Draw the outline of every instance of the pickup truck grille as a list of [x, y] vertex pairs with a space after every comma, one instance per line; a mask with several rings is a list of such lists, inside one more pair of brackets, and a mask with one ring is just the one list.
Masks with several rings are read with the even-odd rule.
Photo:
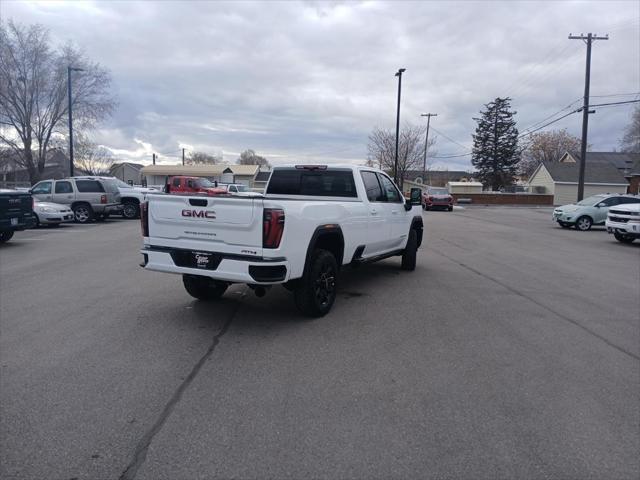
[[613, 216], [609, 216], [609, 220], [613, 222], [622, 223], [627, 223], [629, 219], [627, 218], [617, 217]]

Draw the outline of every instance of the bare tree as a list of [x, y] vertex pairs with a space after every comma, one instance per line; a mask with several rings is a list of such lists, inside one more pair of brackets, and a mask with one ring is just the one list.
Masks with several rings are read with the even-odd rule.
[[267, 159], [259, 155], [257, 155], [255, 151], [251, 149], [247, 149], [241, 153], [237, 161], [237, 164], [242, 165], [253, 165], [268, 166], [269, 164]]
[[213, 165], [219, 163], [221, 160], [221, 158], [217, 156], [209, 154], [204, 152], [195, 151], [190, 153], [188, 158], [186, 162], [187, 164], [196, 165]]
[[108, 175], [111, 166], [114, 162], [113, 156], [110, 150], [92, 141], [83, 133], [77, 132], [74, 136], [74, 163], [76, 167], [82, 170], [89, 175]]
[[26, 26], [9, 21], [6, 25], [0, 23], [0, 141], [16, 153], [16, 163], [27, 170], [32, 183], [37, 182], [44, 170], [52, 137], [55, 133], [66, 134], [65, 126], [68, 113], [67, 82], [67, 66], [84, 69], [72, 75], [74, 125], [81, 129], [89, 129], [113, 112], [116, 103], [110, 92], [110, 73], [98, 64], [90, 61], [83, 53], [69, 44], [55, 50], [50, 44], [49, 31], [41, 25]]
[[[405, 124], [400, 131], [399, 139], [398, 158], [398, 185], [402, 190], [404, 180], [407, 172], [411, 170], [421, 170], [423, 166], [425, 127], [409, 124]], [[395, 131], [376, 127], [369, 136], [368, 151], [368, 164], [377, 164], [378, 168], [393, 173], [395, 162]], [[435, 137], [429, 140], [429, 146], [435, 144]]]
[[543, 162], [557, 162], [565, 152], [579, 150], [581, 145], [581, 139], [568, 133], [566, 129], [535, 133], [530, 137], [530, 142], [523, 150], [520, 161], [518, 165], [520, 173], [529, 176], [533, 173], [539, 164]]
[[623, 137], [620, 142], [620, 146], [623, 152], [640, 153], [640, 107], [636, 107], [633, 112], [631, 122], [626, 129]]

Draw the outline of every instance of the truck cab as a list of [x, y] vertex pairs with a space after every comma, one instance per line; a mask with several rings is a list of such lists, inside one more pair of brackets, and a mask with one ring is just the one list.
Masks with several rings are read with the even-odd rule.
[[169, 178], [165, 188], [166, 193], [173, 194], [195, 194], [218, 195], [227, 193], [226, 189], [218, 185], [218, 182], [212, 182], [206, 178], [186, 176], [173, 176]]

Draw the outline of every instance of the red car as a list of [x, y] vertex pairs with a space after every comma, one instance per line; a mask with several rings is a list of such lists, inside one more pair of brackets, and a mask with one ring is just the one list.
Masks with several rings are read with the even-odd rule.
[[174, 194], [186, 194], [203, 193], [211, 196], [227, 194], [226, 188], [221, 187], [205, 178], [184, 176], [173, 176], [168, 179], [167, 185], [165, 187], [165, 193]]
[[425, 193], [423, 191], [422, 200], [422, 205], [424, 210], [431, 210], [437, 208], [445, 209], [449, 211], [453, 211], [453, 198], [446, 188], [428, 187]]

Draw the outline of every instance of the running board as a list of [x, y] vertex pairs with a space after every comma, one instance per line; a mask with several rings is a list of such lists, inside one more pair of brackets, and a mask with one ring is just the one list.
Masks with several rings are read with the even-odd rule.
[[400, 250], [395, 250], [384, 254], [378, 255], [371, 257], [363, 258], [359, 257], [352, 260], [352, 265], [355, 266], [363, 264], [376, 262], [390, 257], [403, 255], [404, 249], [398, 249]]

